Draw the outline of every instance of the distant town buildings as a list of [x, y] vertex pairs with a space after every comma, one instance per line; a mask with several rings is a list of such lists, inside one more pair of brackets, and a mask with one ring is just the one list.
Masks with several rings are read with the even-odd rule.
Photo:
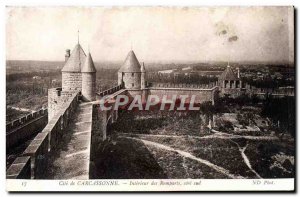
[[[171, 77], [175, 79], [182, 76], [195, 80], [198, 84], [184, 84], [184, 80], [178, 84], [174, 83], [162, 84], [164, 83], [151, 83], [151, 81], [146, 81], [146, 70], [144, 64], [140, 64], [134, 52], [130, 50], [123, 64], [118, 71], [118, 87], [114, 87], [105, 93], [111, 93], [122, 88], [126, 89], [131, 94], [140, 94], [145, 98], [150, 94], [159, 94], [161, 97], [169, 92], [181, 94], [190, 94], [192, 89], [193, 94], [197, 94], [202, 100], [199, 100], [199, 103], [209, 101], [213, 103], [217, 98], [226, 96], [234, 98], [244, 94], [251, 96], [256, 95], [261, 97], [265, 97], [271, 94], [278, 96], [294, 96], [294, 87], [281, 87], [275, 90], [269, 89], [257, 88], [250, 85], [241, 79], [243, 75], [244, 79], [248, 77], [254, 80], [260, 80], [266, 77], [280, 79], [284, 76], [279, 72], [275, 72], [270, 76], [267, 70], [241, 73], [239, 67], [233, 68], [228, 64], [225, 70], [215, 69], [208, 70], [200, 69], [196, 69], [192, 66], [188, 66], [184, 67], [158, 71], [157, 74], [163, 78]], [[79, 43], [74, 48], [71, 54], [70, 50], [66, 50], [65, 59], [65, 64], [61, 71], [62, 73], [62, 88], [49, 89], [48, 94], [48, 102], [49, 118], [54, 115], [56, 111], [60, 109], [60, 105], [66, 101], [70, 95], [76, 92], [80, 92], [83, 101], [97, 101], [96, 94], [104, 96], [105, 92], [99, 93], [96, 92], [96, 69], [92, 57], [90, 53], [86, 54]], [[198, 77], [214, 78], [213, 82], [208, 80], [206, 84], [199, 84]], [[40, 76], [34, 76], [33, 79], [40, 79]]]
[[244, 87], [240, 76], [239, 69], [238, 67], [238, 72], [236, 73], [233, 71], [229, 64], [225, 70], [218, 78], [218, 84], [220, 88], [220, 92], [221, 96], [228, 95], [234, 96], [235, 97], [240, 95], [241, 93], [241, 89]]

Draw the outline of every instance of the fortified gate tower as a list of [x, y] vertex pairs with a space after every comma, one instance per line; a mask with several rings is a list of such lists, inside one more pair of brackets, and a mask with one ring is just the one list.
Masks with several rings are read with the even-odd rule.
[[243, 86], [242, 81], [240, 77], [239, 68], [238, 69], [237, 73], [235, 73], [229, 64], [228, 65], [224, 72], [219, 76], [218, 81], [218, 82], [220, 89], [221, 96], [228, 95], [229, 95], [232, 97], [236, 97], [240, 95], [241, 94], [242, 84]]
[[123, 65], [122, 66], [119, 70], [118, 73], [118, 85], [124, 84], [124, 87], [127, 89], [144, 89], [145, 87], [145, 70], [144, 63], [142, 67], [136, 57], [135, 53], [131, 50], [128, 54]]
[[53, 117], [55, 113], [60, 110], [62, 106], [74, 93], [81, 92], [84, 101], [96, 101], [96, 71], [92, 57], [89, 51], [87, 57], [79, 42], [74, 48], [70, 55], [70, 49], [66, 50], [65, 59], [65, 64], [61, 71], [62, 73], [62, 88], [53, 88], [48, 90], [48, 115], [49, 121]]
[[66, 55], [65, 56], [65, 64], [62, 70], [61, 69], [62, 75], [62, 90], [65, 91], [77, 91], [82, 89], [82, 79], [81, 68], [84, 64], [86, 57], [86, 55], [82, 48], [80, 44], [78, 43], [72, 51], [71, 55], [68, 58], [68, 50]]

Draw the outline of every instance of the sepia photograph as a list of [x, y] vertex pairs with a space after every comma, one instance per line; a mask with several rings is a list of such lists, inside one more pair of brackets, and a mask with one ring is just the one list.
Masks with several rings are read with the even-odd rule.
[[291, 6], [187, 6], [154, 6], [150, 7], [136, 6], [7, 6], [5, 10], [6, 112], [6, 182], [8, 191], [277, 191], [295, 191], [295, 150], [296, 115], [295, 84], [296, 80], [294, 34], [295, 7]]

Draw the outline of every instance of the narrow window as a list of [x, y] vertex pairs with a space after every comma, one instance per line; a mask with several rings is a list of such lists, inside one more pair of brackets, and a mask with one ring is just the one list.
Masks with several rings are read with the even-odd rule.
[[134, 73], [132, 73], [132, 77], [134, 77]]
[[134, 87], [134, 83], [132, 83], [132, 87]]

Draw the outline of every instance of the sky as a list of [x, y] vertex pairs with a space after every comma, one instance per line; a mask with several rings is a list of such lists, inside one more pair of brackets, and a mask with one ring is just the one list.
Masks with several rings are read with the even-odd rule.
[[78, 29], [79, 31], [79, 41], [85, 51], [90, 51], [94, 61], [124, 61], [128, 53], [132, 48], [140, 61], [151, 62], [174, 62], [178, 61], [199, 62], [218, 61], [241, 62], [245, 61], [266, 62], [294, 62], [294, 20], [292, 7], [8, 7], [6, 11], [6, 59], [11, 60], [34, 60], [63, 61], [66, 49], [73, 49], [78, 41]]

